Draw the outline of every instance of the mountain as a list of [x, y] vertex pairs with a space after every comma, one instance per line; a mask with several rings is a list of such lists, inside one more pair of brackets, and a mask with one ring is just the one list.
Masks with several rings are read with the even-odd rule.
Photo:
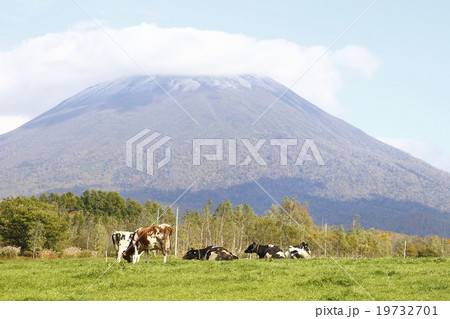
[[[299, 201], [308, 201], [310, 212], [316, 223], [349, 224], [354, 214], [360, 214], [363, 226], [422, 236], [436, 234], [450, 238], [450, 174], [433, 167], [410, 155], [375, 139], [342, 120], [328, 114], [270, 78], [244, 75], [228, 77], [200, 76], [156, 76], [156, 82], [145, 76], [126, 77], [90, 87], [13, 131], [0, 136], [0, 197], [37, 194], [54, 191], [69, 191], [80, 192], [89, 188], [118, 191], [123, 194], [143, 201], [147, 199], [171, 203], [190, 186], [195, 183], [176, 203], [183, 208], [200, 209], [210, 197], [215, 203], [228, 198], [234, 203], [250, 203], [258, 213], [262, 213], [275, 201], [258, 186], [257, 182], [278, 202], [285, 196], [295, 195]], [[170, 146], [170, 161], [151, 175], [126, 165], [126, 141], [147, 128], [152, 131], [138, 140], [137, 144], [154, 132], [162, 133], [155, 141], [167, 135], [171, 139], [155, 151], [155, 164], [166, 157], [166, 149]], [[221, 139], [224, 160], [207, 160], [204, 155], [216, 153], [214, 146], [201, 146], [201, 165], [193, 165], [193, 143], [199, 139]], [[287, 165], [280, 165], [281, 146], [272, 144], [280, 143], [280, 139], [291, 139], [285, 143], [298, 143], [287, 147]], [[305, 160], [302, 165], [294, 165], [301, 152], [302, 146], [311, 160]], [[233, 158], [234, 143], [236, 146], [236, 165], [228, 165]], [[269, 105], [273, 105], [256, 123], [252, 124]], [[257, 145], [262, 147], [251, 153], [247, 146]], [[135, 158], [132, 163], [135, 168], [137, 163]], [[320, 165], [320, 156], [324, 165]]]

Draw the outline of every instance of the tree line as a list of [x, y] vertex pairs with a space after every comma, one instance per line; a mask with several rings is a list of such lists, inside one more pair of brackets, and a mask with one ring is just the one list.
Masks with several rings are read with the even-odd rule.
[[[262, 215], [257, 215], [249, 204], [240, 204], [235, 206], [228, 200], [218, 203], [216, 207], [210, 199], [201, 210], [188, 210], [180, 216], [178, 228], [178, 250], [180, 255], [192, 247], [199, 248], [210, 245], [223, 246], [235, 253], [240, 254], [253, 241], [263, 244], [273, 244], [285, 249], [290, 245], [296, 245], [303, 241], [308, 242], [314, 256], [353, 257], [393, 257], [397, 256], [420, 257], [450, 257], [450, 242], [435, 235], [424, 238], [377, 230], [372, 228], [367, 230], [360, 225], [358, 214], [353, 217], [350, 229], [346, 230], [343, 225], [316, 225], [309, 214], [307, 202], [301, 203], [294, 197], [286, 197], [282, 200], [281, 207], [273, 205]], [[148, 200], [144, 205], [130, 198], [124, 199], [117, 191], [107, 192], [93, 189], [85, 191], [82, 195], [76, 195], [71, 192], [44, 194], [38, 197], [7, 197], [0, 202], [0, 245], [20, 247], [20, 255], [29, 255], [45, 249], [59, 253], [70, 247], [77, 247], [94, 255], [104, 254], [105, 250], [114, 253], [110, 237], [115, 230], [125, 230], [132, 231], [142, 226], [165, 223], [175, 225], [175, 216], [173, 208]]]

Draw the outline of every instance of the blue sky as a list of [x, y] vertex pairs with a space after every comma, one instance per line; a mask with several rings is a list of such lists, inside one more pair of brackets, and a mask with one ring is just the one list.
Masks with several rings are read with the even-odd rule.
[[[379, 0], [333, 47], [328, 56], [317, 63], [299, 83], [295, 91], [329, 112], [345, 120], [371, 135], [409, 152], [445, 170], [450, 171], [450, 144], [448, 124], [450, 120], [450, 71], [448, 34], [450, 30], [450, 1], [391, 1]], [[274, 69], [267, 72], [288, 87], [320, 53], [332, 43], [373, 1], [210, 1], [79, 1], [82, 6], [120, 39], [124, 37], [121, 44], [139, 60], [152, 53], [151, 43], [140, 56], [139, 45], [128, 40], [134, 31], [167, 34], [168, 41], [158, 45], [169, 51], [176, 50], [184, 35], [216, 52], [215, 48], [221, 43], [207, 44], [216, 38], [225, 39], [231, 45], [223, 52], [237, 52], [250, 61], [252, 54], [261, 55], [261, 61], [279, 61], [301, 61], [292, 65], [291, 73]], [[100, 32], [90, 19], [73, 1], [22, 1], [0, 1], [0, 66], [0, 115], [0, 132], [4, 132], [56, 105], [58, 101], [92, 84], [88, 81], [99, 81], [133, 73], [133, 66], [125, 63], [114, 72], [108, 69], [94, 69], [95, 75], [86, 79], [74, 69], [83, 62], [74, 61], [75, 56], [60, 51], [72, 46], [87, 46], [91, 40], [77, 41], [81, 37], [88, 37], [88, 32], [98, 32], [97, 36], [106, 38], [100, 45], [108, 46], [106, 36]], [[50, 77], [58, 76], [60, 82], [74, 90], [55, 89]], [[279, 52], [258, 53], [261, 48], [279, 46]], [[150, 73], [166, 71], [149, 63], [145, 65]], [[118, 49], [111, 45], [106, 52], [119, 56]], [[30, 100], [19, 97], [25, 89]], [[223, 32], [219, 34], [201, 32], [206, 30]], [[185, 73], [193, 69], [181, 64]], [[86, 75], [87, 65], [78, 68]], [[57, 54], [52, 49], [52, 43], [57, 43]], [[188, 50], [190, 44], [182, 44], [181, 48]], [[236, 70], [255, 70], [245, 66]], [[235, 36], [242, 35], [244, 40]]]

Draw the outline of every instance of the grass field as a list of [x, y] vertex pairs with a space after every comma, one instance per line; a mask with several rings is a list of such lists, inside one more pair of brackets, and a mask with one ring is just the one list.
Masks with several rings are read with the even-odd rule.
[[[66, 259], [44, 260], [18, 259], [0, 261], [0, 300], [76, 300], [81, 296], [80, 300], [371, 300], [367, 293], [347, 275], [330, 259], [290, 260], [236, 260], [231, 262], [197, 261], [169, 260], [165, 265], [159, 257], [151, 259], [151, 263], [125, 264], [114, 264], [99, 280], [94, 282], [111, 264], [107, 265], [104, 259], [97, 258], [85, 259]], [[444, 258], [400, 259], [394, 258], [382, 258], [378, 259], [337, 259], [340, 265], [376, 300], [449, 300], [450, 292], [450, 259]], [[94, 283], [93, 287], [86, 291]]]

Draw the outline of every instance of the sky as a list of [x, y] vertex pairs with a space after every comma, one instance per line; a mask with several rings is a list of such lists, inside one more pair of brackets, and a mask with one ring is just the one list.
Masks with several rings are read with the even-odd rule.
[[450, 172], [450, 141], [449, 137], [450, 109], [450, 73], [448, 33], [450, 29], [450, 2], [437, 0], [430, 2], [416, 0], [378, 1], [347, 0], [289, 1], [126, 1], [112, 0], [104, 1], [66, 0], [62, 1], [0, 0], [0, 134], [7, 132], [55, 106], [63, 100], [96, 83], [134, 74], [253, 74], [270, 76], [326, 111], [361, 129], [368, 134], [426, 161], [434, 166]]

